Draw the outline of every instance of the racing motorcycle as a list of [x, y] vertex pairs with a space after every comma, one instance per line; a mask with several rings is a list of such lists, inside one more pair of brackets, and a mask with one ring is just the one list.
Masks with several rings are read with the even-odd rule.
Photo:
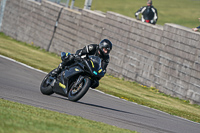
[[[74, 101], [75, 102], [81, 99], [87, 92], [90, 86], [97, 80], [98, 80], [104, 76], [104, 73], [101, 67], [101, 60], [98, 56], [90, 55], [91, 56], [87, 56], [84, 58], [75, 59], [75, 63], [69, 66], [66, 66], [62, 71], [56, 78], [52, 76], [52, 73], [55, 69], [48, 73], [43, 80], [41, 84], [40, 89], [41, 93], [45, 95], [50, 95], [54, 93], [67, 97], [70, 101]], [[62, 51], [61, 56], [62, 60], [62, 56], [66, 55], [66, 53]]]

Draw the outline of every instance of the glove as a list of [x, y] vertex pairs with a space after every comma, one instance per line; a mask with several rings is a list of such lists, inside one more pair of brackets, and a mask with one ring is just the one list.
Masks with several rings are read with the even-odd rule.
[[75, 60], [79, 61], [83, 61], [82, 60], [81, 56], [75, 54], [75, 56], [74, 54]]
[[157, 22], [153, 20], [149, 21], [152, 23], [150, 24], [155, 24]]
[[70, 53], [68, 53], [62, 52], [61, 55], [61, 60], [63, 61], [68, 59], [70, 55]]

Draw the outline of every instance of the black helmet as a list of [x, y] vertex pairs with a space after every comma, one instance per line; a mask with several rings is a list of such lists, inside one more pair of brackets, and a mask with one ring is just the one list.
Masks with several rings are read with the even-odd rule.
[[[104, 55], [109, 54], [109, 53], [112, 49], [112, 43], [107, 39], [102, 40], [99, 44], [99, 49], [101, 54]], [[108, 52], [106, 53], [104, 53], [103, 48], [106, 48]]]
[[152, 0], [148, 0], [147, 3], [147, 4], [152, 5]]

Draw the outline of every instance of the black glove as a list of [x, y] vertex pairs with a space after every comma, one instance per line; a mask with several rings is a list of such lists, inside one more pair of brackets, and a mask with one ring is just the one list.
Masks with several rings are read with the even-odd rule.
[[79, 61], [83, 61], [82, 60], [81, 56], [75, 54], [75, 56], [74, 54], [75, 60]]

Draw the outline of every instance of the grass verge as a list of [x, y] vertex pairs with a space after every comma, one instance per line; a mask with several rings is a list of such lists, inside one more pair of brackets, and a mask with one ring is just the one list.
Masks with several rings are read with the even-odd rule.
[[99, 88], [98, 89], [106, 93], [117, 96], [117, 97], [143, 105], [160, 110], [169, 113], [169, 114], [178, 116], [200, 123], [200, 106], [196, 104], [192, 104], [187, 100], [182, 100], [178, 98], [175, 98], [160, 92], [159, 91], [158, 89], [151, 87], [147, 87], [134, 82], [125, 81], [122, 79], [117, 78], [109, 75], [108, 75], [101, 79]]
[[136, 132], [124, 129], [118, 128], [117, 127], [106, 124], [85, 119], [82, 118], [77, 116], [72, 116], [65, 114], [61, 113], [34, 107], [31, 106], [0, 99], [0, 132], [3, 133], [57, 133], [93, 133], [91, 132], [98, 133], [136, 133]]
[[[166, 112], [170, 114], [178, 116], [200, 123], [200, 106], [195, 104], [193, 105], [189, 103], [189, 101], [178, 99], [180, 98], [174, 98], [168, 95], [159, 92], [156, 88], [146, 87], [134, 82], [125, 81], [122, 79], [117, 78], [109, 75], [106, 75], [105, 77], [100, 80], [100, 85], [97, 89], [124, 99], [153, 108]], [[34, 67], [41, 70], [48, 72], [57, 67], [60, 62], [60, 57], [55, 54], [47, 52], [29, 44], [17, 41], [7, 36], [6, 36], [2, 33], [0, 33], [0, 54], [14, 59]]]

